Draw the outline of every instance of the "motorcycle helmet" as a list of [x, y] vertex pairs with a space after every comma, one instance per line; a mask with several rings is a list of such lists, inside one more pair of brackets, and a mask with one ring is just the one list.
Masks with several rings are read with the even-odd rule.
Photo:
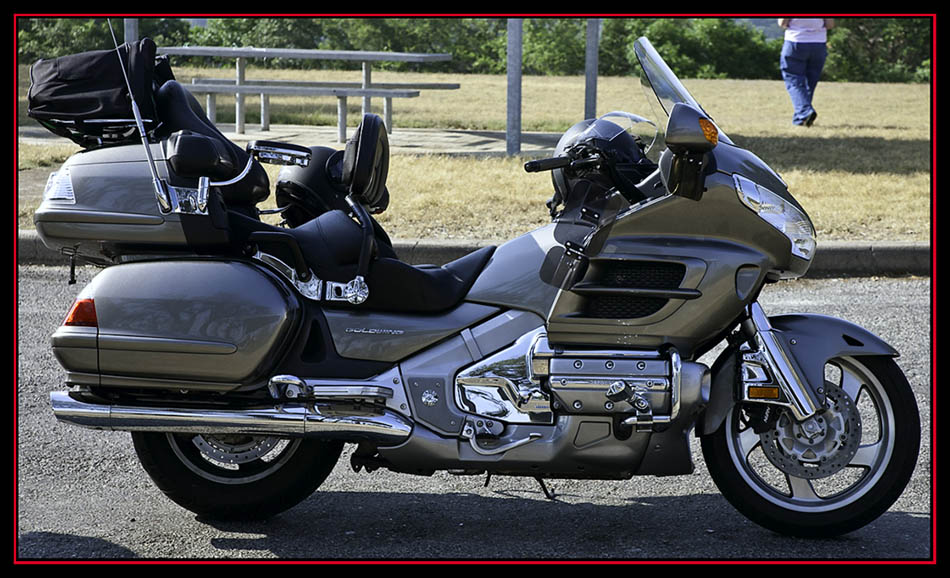
[[615, 187], [631, 202], [638, 202], [646, 197], [635, 185], [656, 169], [656, 165], [645, 156], [641, 143], [636, 138], [616, 123], [600, 118], [581, 121], [570, 128], [563, 134], [556, 147], [554, 156], [568, 156], [570, 151], [579, 147], [585, 147], [600, 154], [603, 159], [602, 170], [588, 172], [582, 175], [572, 174], [571, 169], [560, 168], [552, 170], [552, 179], [555, 190], [555, 198], [548, 203], [570, 203], [572, 190], [579, 179], [587, 180], [608, 190]]

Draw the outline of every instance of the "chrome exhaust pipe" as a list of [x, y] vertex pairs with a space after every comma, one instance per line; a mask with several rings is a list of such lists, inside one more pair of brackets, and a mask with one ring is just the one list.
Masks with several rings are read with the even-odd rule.
[[61, 422], [88, 428], [105, 430], [217, 434], [242, 434], [331, 439], [356, 442], [369, 441], [387, 445], [402, 443], [411, 433], [413, 424], [410, 420], [388, 409], [360, 415], [331, 413], [326, 406], [297, 404], [245, 410], [197, 409], [162, 407], [140, 407], [91, 403], [73, 399], [66, 390], [49, 394], [54, 415]]

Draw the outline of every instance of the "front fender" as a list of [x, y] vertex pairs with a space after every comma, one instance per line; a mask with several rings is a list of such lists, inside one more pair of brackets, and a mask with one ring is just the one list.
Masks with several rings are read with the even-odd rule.
[[[845, 320], [818, 314], [788, 314], [768, 318], [774, 334], [789, 357], [793, 359], [803, 377], [815, 390], [824, 383], [824, 367], [829, 360], [836, 357], [878, 355], [895, 357], [900, 354], [881, 338], [861, 327]], [[735, 402], [738, 378], [737, 371], [736, 347], [730, 345], [719, 357], [712, 367], [712, 382], [709, 403], [697, 426], [698, 435], [707, 435], [716, 431]]]

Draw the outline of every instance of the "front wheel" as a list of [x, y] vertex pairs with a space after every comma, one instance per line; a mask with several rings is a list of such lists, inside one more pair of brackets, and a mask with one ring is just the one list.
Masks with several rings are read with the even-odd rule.
[[759, 404], [735, 404], [718, 431], [701, 439], [704, 457], [713, 480], [729, 502], [752, 521], [780, 533], [809, 537], [835, 536], [858, 529], [880, 516], [898, 499], [909, 480], [916, 463], [920, 441], [920, 422], [916, 401], [906, 378], [893, 360], [887, 357], [843, 357], [830, 360], [826, 366], [825, 387], [828, 408], [803, 423], [796, 423], [785, 409]]
[[132, 437], [135, 450], [145, 470], [165, 495], [183, 507], [209, 519], [230, 520], [249, 520], [266, 518], [292, 507], [309, 496], [329, 475], [342, 452], [343, 442], [333, 442], [244, 435], [211, 435], [132, 432]]

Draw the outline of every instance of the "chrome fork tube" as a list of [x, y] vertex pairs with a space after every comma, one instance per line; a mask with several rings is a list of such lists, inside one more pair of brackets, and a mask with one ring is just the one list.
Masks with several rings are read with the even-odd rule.
[[811, 417], [821, 409], [821, 404], [817, 402], [812, 388], [796, 369], [794, 364], [778, 339], [762, 308], [756, 301], [748, 306], [749, 320], [752, 326], [751, 331], [755, 346], [764, 356], [775, 377], [777, 383], [788, 400], [790, 408], [794, 417], [797, 421], [803, 421]]

